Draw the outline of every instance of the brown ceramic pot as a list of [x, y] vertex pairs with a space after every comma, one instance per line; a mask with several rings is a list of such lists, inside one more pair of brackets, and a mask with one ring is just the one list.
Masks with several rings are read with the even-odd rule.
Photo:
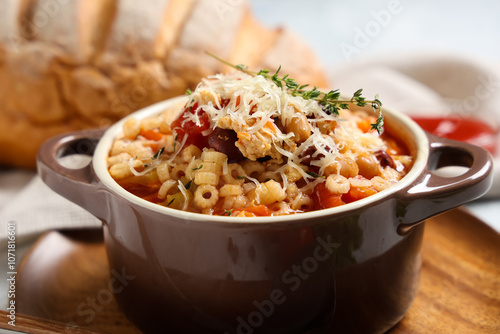
[[[487, 191], [491, 183], [491, 158], [485, 150], [468, 144], [443, 139], [427, 134], [406, 116], [385, 108], [386, 128], [408, 145], [415, 159], [414, 167], [397, 185], [365, 199], [336, 208], [288, 216], [245, 218], [210, 216], [179, 211], [145, 201], [123, 190], [107, 173], [106, 158], [114, 138], [120, 131], [124, 120], [105, 131], [87, 131], [56, 137], [43, 144], [38, 157], [38, 170], [43, 180], [55, 191], [89, 211], [102, 221], [110, 270], [120, 273], [124, 286], [113, 293], [127, 317], [146, 333], [371, 333], [380, 333], [389, 329], [402, 318], [416, 294], [421, 263], [420, 251], [425, 219], [480, 197]], [[93, 155], [91, 164], [81, 169], [68, 169], [57, 163], [60, 156], [75, 154]], [[170, 106], [183, 103], [184, 97], [158, 103], [134, 114], [137, 119], [152, 115]], [[444, 166], [466, 166], [469, 170], [460, 176], [445, 178], [433, 174], [432, 170]]]

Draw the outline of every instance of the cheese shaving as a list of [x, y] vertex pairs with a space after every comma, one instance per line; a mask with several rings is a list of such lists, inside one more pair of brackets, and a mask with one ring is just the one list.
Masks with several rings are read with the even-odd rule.
[[188, 136], [186, 133], [183, 138], [179, 148], [174, 153], [170, 159], [168, 161], [169, 164], [172, 164], [177, 155], [181, 152], [187, 140]]
[[189, 198], [187, 194], [187, 190], [180, 180], [178, 180], [178, 188], [180, 192], [181, 192], [184, 197], [184, 201], [182, 210], [186, 210], [188, 206], [189, 200]]

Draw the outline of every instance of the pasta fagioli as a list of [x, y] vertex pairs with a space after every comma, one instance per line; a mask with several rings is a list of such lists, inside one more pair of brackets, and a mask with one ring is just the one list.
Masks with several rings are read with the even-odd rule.
[[377, 121], [376, 117], [356, 107], [338, 107], [338, 115], [332, 114], [316, 101], [291, 94], [271, 80], [238, 72], [205, 78], [190, 96], [188, 102], [172, 122], [167, 122], [167, 111], [144, 119], [129, 118], [123, 124], [123, 133], [113, 141], [107, 160], [109, 173], [125, 189], [149, 201], [171, 208], [205, 214], [244, 217], [293, 214], [343, 205], [371, 196], [392, 186], [405, 176], [412, 166], [413, 159], [404, 144], [386, 132], [382, 136], [368, 126]]

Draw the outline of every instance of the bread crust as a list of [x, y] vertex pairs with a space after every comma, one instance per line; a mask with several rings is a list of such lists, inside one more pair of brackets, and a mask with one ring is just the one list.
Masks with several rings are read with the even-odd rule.
[[189, 88], [194, 88], [202, 77], [230, 69], [204, 54], [207, 50], [239, 64], [243, 63], [254, 69], [267, 68], [274, 70], [280, 65], [298, 81], [322, 87], [326, 86], [326, 78], [310, 49], [302, 40], [286, 29], [263, 27], [252, 15], [247, 1], [201, 0], [156, 0], [145, 3], [133, 0], [1, 0], [0, 5], [0, 128], [0, 165], [34, 168], [37, 151], [41, 144], [50, 137], [67, 131], [108, 126], [130, 113], [153, 103], [182, 94]]

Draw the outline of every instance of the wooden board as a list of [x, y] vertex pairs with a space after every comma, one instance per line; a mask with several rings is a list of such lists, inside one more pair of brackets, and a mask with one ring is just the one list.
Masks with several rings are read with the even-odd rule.
[[[418, 295], [404, 319], [391, 330], [389, 334], [434, 333], [500, 333], [500, 235], [482, 222], [461, 209], [456, 209], [427, 221], [422, 249], [423, 264]], [[46, 234], [38, 240], [24, 259], [19, 269], [16, 302], [18, 306], [18, 320], [16, 329], [29, 333], [60, 333], [62, 328], [71, 333], [115, 333], [134, 334], [141, 333], [122, 314], [107, 287], [110, 279], [107, 273], [107, 262], [100, 230], [77, 231], [68, 232], [55, 231]], [[7, 323], [5, 315], [0, 314], [0, 328], [13, 329]]]

